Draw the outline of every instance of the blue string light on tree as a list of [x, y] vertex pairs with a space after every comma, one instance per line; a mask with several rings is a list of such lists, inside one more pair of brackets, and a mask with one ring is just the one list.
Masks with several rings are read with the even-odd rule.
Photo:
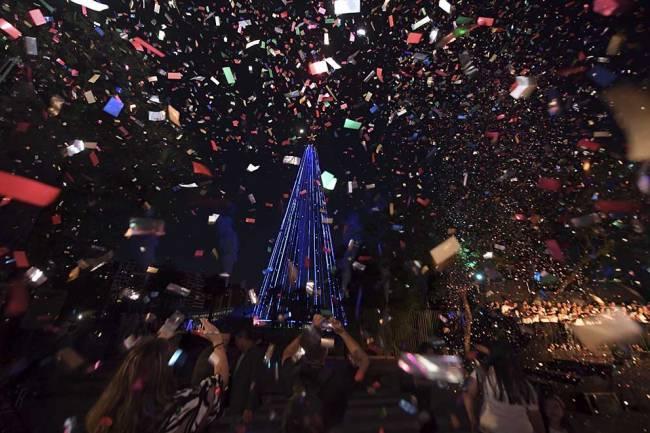
[[282, 323], [291, 327], [309, 322], [314, 313], [320, 313], [325, 310], [344, 323], [346, 319], [339, 282], [335, 274], [334, 250], [321, 178], [321, 173], [316, 148], [308, 144], [303, 155], [298, 172], [271, 256], [264, 275], [257, 302], [254, 309], [254, 315], [260, 324]]

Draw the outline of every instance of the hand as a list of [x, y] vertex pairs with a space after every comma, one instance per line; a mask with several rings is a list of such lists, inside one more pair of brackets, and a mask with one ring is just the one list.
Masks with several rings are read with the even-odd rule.
[[345, 329], [340, 321], [336, 319], [332, 319], [330, 323], [332, 324], [332, 328], [334, 332], [338, 335], [340, 335], [344, 333], [345, 331]]
[[315, 314], [312, 319], [312, 324], [315, 328], [320, 329], [323, 321], [325, 320], [324, 317], [319, 314]]
[[249, 424], [252, 422], [253, 418], [253, 414], [252, 410], [248, 409], [245, 409], [242, 417], [244, 424]]
[[225, 340], [218, 328], [206, 319], [200, 319], [201, 323], [201, 329], [196, 330], [196, 334], [208, 340], [214, 345], [225, 344]]

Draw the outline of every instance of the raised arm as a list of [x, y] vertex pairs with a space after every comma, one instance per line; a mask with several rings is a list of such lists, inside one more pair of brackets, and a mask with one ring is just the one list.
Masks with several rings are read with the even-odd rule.
[[359, 344], [344, 328], [340, 321], [336, 320], [332, 320], [332, 326], [335, 333], [340, 336], [349, 352], [350, 352], [352, 361], [358, 368], [357, 372], [355, 375], [355, 381], [360, 382], [363, 380], [370, 364], [369, 357]]
[[[290, 359], [297, 353], [300, 348], [300, 334], [283, 350], [282, 356], [281, 363], [284, 364], [286, 360]], [[314, 314], [312, 321], [312, 326], [319, 330], [323, 320], [324, 320], [322, 316], [318, 314]]]
[[209, 359], [214, 369], [214, 374], [220, 376], [224, 386], [228, 386], [229, 376], [229, 367], [225, 348], [229, 335], [220, 333], [220, 331], [211, 323], [206, 319], [201, 319], [202, 329], [196, 333], [211, 342], [213, 346], [213, 351]]
[[284, 364], [286, 360], [287, 360], [291, 358], [296, 354], [300, 347], [300, 335], [299, 335], [287, 345], [282, 354], [282, 356], [281, 363]]

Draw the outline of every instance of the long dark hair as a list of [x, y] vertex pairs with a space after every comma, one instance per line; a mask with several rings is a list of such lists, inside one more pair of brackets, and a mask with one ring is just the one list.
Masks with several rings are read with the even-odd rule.
[[[519, 357], [512, 348], [510, 344], [506, 342], [498, 342], [490, 347], [490, 355], [488, 361], [488, 366], [493, 368], [496, 379], [496, 396], [498, 400], [512, 404], [529, 404], [537, 402], [534, 390], [531, 385], [527, 380], [524, 374]], [[489, 374], [487, 379], [490, 380]]]
[[117, 372], [96, 403], [90, 410], [86, 418], [86, 428], [88, 433], [139, 433], [154, 432], [159, 428], [162, 415], [175, 389], [172, 371], [168, 364], [170, 348], [168, 341], [160, 338], [147, 337], [138, 343], [127, 355]]

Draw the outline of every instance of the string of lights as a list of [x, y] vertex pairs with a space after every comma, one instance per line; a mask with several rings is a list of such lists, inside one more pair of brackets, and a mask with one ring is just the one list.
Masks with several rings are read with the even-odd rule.
[[335, 262], [333, 245], [325, 199], [321, 182], [321, 172], [317, 153], [314, 145], [308, 145], [305, 149], [291, 194], [269, 262], [265, 271], [254, 313], [257, 321], [281, 323], [291, 326], [309, 322], [313, 314], [326, 312], [345, 323], [346, 319], [339, 282], [335, 272]]

